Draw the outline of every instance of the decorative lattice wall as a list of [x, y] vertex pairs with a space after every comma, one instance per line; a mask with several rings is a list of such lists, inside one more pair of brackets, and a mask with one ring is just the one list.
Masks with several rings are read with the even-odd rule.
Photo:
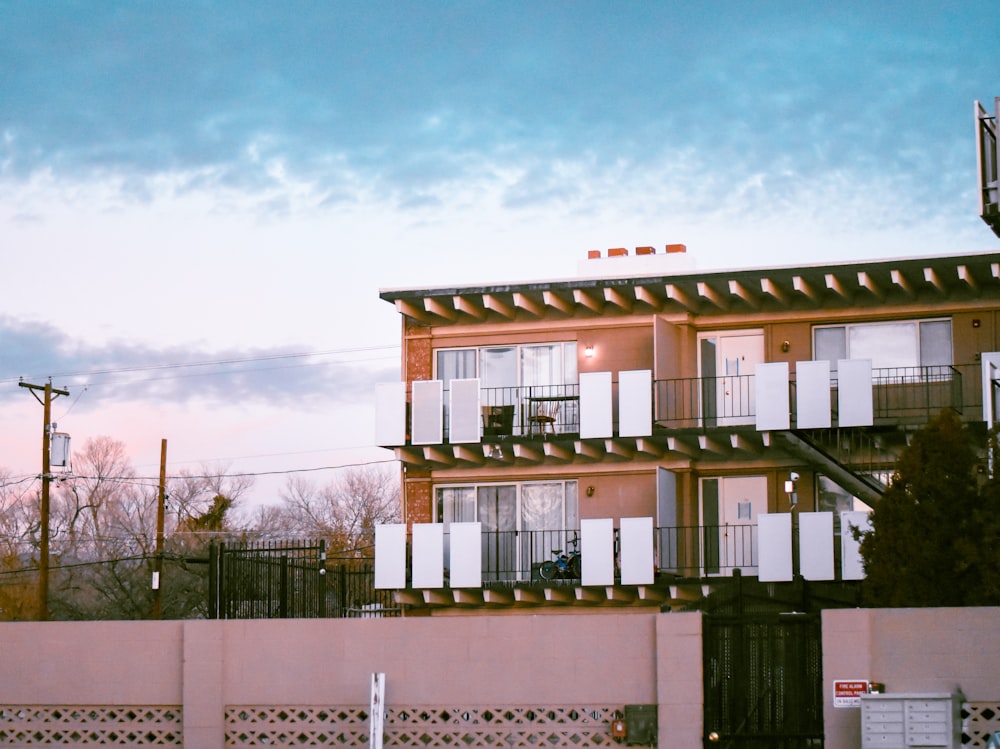
[[[606, 747], [613, 744], [610, 725], [613, 719], [622, 715], [622, 706], [535, 706], [457, 707], [405, 707], [389, 708], [384, 728], [384, 745], [396, 747], [474, 746], [531, 747], [548, 746], [571, 747]], [[307, 707], [236, 706], [226, 709], [226, 747], [265, 746], [369, 746], [369, 715], [367, 707]]]
[[962, 745], [968, 747], [986, 747], [989, 739], [992, 734], [1000, 731], [1000, 702], [973, 702], [962, 704]]
[[60, 745], [145, 746], [183, 746], [182, 710], [180, 706], [60, 706], [2, 705], [0, 709], [0, 746]]

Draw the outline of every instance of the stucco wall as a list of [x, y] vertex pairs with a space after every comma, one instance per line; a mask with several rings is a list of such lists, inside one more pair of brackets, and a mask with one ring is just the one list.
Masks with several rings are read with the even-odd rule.
[[[661, 747], [702, 747], [702, 619], [699, 613], [603, 613], [351, 620], [22, 623], [0, 624], [0, 706], [161, 705], [182, 707], [184, 747], [221, 747], [224, 737], [224, 711], [229, 706], [367, 706], [371, 672], [385, 672], [387, 706], [617, 705], [658, 704]], [[826, 749], [848, 749], [859, 745], [860, 709], [832, 707], [832, 682], [836, 679], [870, 679], [885, 683], [889, 692], [943, 692], [960, 686], [970, 702], [1000, 701], [1000, 608], [956, 609], [839, 610], [823, 612], [823, 657]]]
[[860, 733], [860, 708], [833, 708], [832, 692], [833, 681], [840, 679], [867, 679], [885, 684], [886, 692], [950, 692], [959, 686], [969, 702], [1000, 701], [1000, 607], [941, 609], [862, 609], [825, 611], [823, 615], [823, 673], [827, 693], [824, 721], [827, 738], [826, 749], [852, 749], [857, 746]]

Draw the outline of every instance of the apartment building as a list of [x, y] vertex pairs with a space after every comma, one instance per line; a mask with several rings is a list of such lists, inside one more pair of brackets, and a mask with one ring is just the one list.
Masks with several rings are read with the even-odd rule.
[[561, 603], [683, 607], [697, 602], [711, 580], [739, 572], [765, 580], [806, 579], [849, 580], [863, 576], [849, 530], [880, 497], [908, 435], [943, 409], [953, 409], [965, 421], [993, 425], [993, 372], [1000, 363], [1000, 252], [701, 272], [683, 245], [591, 251], [573, 278], [505, 284], [381, 290], [402, 316], [403, 381], [378, 385], [377, 444], [394, 449], [403, 469], [403, 525], [383, 538], [383, 558], [394, 557], [387, 585], [399, 589], [397, 600], [418, 607], [534, 606]]

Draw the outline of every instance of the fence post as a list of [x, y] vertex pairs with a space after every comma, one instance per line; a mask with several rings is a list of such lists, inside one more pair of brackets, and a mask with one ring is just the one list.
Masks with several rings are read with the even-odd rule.
[[217, 566], [219, 561], [219, 552], [215, 540], [211, 540], [209, 546], [209, 568], [208, 572], [209, 604], [208, 619], [219, 619], [219, 591], [218, 589], [219, 577]]
[[317, 587], [318, 602], [317, 611], [320, 618], [326, 618], [326, 576], [327, 572], [326, 565], [326, 547], [325, 538], [320, 541], [320, 562], [319, 577]]

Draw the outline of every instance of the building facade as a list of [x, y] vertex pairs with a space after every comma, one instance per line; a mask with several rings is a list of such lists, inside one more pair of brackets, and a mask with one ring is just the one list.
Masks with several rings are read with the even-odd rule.
[[[401, 602], [432, 609], [470, 605], [615, 604], [683, 608], [700, 597], [705, 581], [739, 572], [777, 581], [796, 574], [837, 581], [861, 577], [849, 526], [879, 499], [908, 436], [945, 408], [969, 423], [993, 425], [993, 370], [1000, 359], [1000, 252], [723, 271], [697, 271], [683, 245], [592, 251], [573, 279], [479, 286], [381, 290], [402, 316], [402, 381], [378, 386], [377, 442], [394, 450], [403, 467], [404, 567]], [[463, 571], [455, 561], [478, 556], [482, 592], [461, 594]], [[477, 526], [470, 557], [464, 531]], [[429, 574], [420, 566], [430, 548]]]

